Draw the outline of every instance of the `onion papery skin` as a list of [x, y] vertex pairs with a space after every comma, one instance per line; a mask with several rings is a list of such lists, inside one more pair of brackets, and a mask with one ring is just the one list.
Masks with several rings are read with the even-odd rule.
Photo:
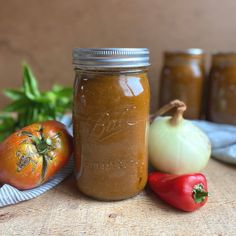
[[163, 172], [174, 174], [185, 174], [189, 173], [198, 172], [202, 170], [207, 164], [209, 160], [211, 153], [211, 147], [210, 142], [208, 138], [199, 128], [194, 125], [190, 121], [183, 119], [178, 124], [174, 125], [170, 123], [171, 117], [168, 116], [164, 117], [160, 117], [156, 118], [150, 126], [149, 133], [149, 158], [150, 162], [154, 168]]

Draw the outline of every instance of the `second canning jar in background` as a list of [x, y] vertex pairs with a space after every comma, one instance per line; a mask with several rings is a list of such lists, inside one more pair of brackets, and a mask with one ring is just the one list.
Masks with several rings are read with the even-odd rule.
[[77, 184], [80, 191], [92, 197], [103, 200], [121, 200], [135, 195], [143, 189], [147, 180], [148, 162], [147, 155], [147, 135], [149, 123], [149, 85], [147, 77], [147, 68], [149, 65], [149, 51], [146, 49], [99, 48], [101, 49], [75, 49], [73, 54], [76, 77], [75, 84], [73, 118], [74, 129], [75, 151]]
[[210, 91], [208, 99], [208, 109], [207, 118], [213, 122], [222, 123], [232, 124], [236, 125], [236, 53], [217, 53], [212, 56], [212, 64], [209, 76], [209, 91]]
[[161, 74], [159, 103], [161, 107], [162, 106], [175, 99], [179, 99], [185, 102], [187, 106], [187, 110], [185, 113], [185, 117], [191, 119], [199, 119], [203, 110], [202, 106], [203, 102], [205, 77], [204, 60], [204, 52], [200, 49], [189, 49], [184, 51], [177, 51], [165, 52], [164, 57], [164, 63]]

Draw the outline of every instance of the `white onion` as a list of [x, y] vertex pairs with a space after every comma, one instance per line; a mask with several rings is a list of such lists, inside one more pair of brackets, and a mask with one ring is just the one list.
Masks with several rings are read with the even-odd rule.
[[154, 168], [164, 172], [175, 174], [184, 174], [189, 173], [198, 172], [204, 168], [207, 164], [211, 153], [211, 147], [210, 142], [207, 136], [197, 127], [187, 120], [183, 119], [183, 112], [185, 111], [186, 107], [184, 103], [176, 100], [160, 109], [159, 114], [162, 114], [176, 106], [177, 110], [173, 117], [159, 117], [153, 121], [150, 127], [149, 134], [149, 155], [150, 161]]

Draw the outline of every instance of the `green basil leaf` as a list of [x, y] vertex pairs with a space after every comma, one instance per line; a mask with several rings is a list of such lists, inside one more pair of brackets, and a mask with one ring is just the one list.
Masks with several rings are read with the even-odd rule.
[[35, 77], [32, 71], [29, 66], [25, 63], [23, 63], [23, 86], [25, 93], [28, 98], [33, 100], [37, 97], [40, 96], [40, 91], [39, 91], [37, 82]]
[[36, 100], [39, 101], [46, 103], [44, 102], [48, 103], [52, 103], [55, 104], [57, 97], [57, 95], [51, 91], [46, 91], [48, 92], [44, 92], [40, 98], [41, 99]]
[[63, 87], [59, 90], [54, 91], [55, 90], [53, 90], [57, 96], [60, 97], [72, 97], [73, 93], [73, 89], [68, 87], [64, 88]]
[[0, 120], [6, 119], [9, 118], [9, 119], [14, 117], [10, 114], [12, 113], [6, 112], [0, 112]]
[[[0, 113], [0, 140], [8, 135], [15, 130], [23, 127], [32, 123], [44, 121], [49, 120], [54, 120], [63, 115], [67, 111], [71, 110], [72, 104], [73, 91], [72, 88], [66, 87], [59, 85], [54, 85], [51, 90], [44, 92], [40, 93], [38, 86], [37, 81], [33, 73], [28, 64], [24, 63], [23, 66], [23, 85], [21, 89], [8, 89], [5, 91], [5, 95], [13, 100], [10, 104], [2, 110], [6, 112]], [[13, 113], [16, 116], [12, 116]]]
[[61, 91], [63, 88], [63, 86], [56, 84], [54, 86], [53, 84], [52, 91], [54, 92]]
[[25, 97], [25, 95], [23, 91], [14, 89], [5, 89], [4, 91], [4, 95], [12, 99], [13, 100], [15, 100], [20, 99]]
[[51, 102], [49, 98], [46, 96], [40, 96], [34, 99], [35, 103], [40, 103], [38, 104], [43, 103], [41, 104], [45, 103], [47, 104], [47, 103]]
[[0, 141], [4, 140], [5, 138], [15, 131], [16, 122], [15, 120], [10, 114], [6, 113], [0, 113]]
[[6, 106], [3, 110], [3, 111], [8, 112], [15, 112], [25, 110], [27, 110], [30, 105], [30, 101], [27, 99], [21, 99], [17, 100]]

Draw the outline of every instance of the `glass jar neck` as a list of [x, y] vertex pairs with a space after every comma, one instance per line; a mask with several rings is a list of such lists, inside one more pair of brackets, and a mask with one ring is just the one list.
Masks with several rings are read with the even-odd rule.
[[223, 67], [236, 67], [236, 53], [219, 53], [212, 56], [212, 66]]
[[170, 66], [187, 65], [191, 64], [195, 64], [204, 65], [204, 54], [198, 54], [182, 53], [174, 53], [166, 52], [164, 55], [164, 61], [165, 65]]
[[89, 68], [76, 68], [74, 69], [76, 73], [85, 73], [108, 74], [119, 74], [136, 73], [146, 73], [148, 69], [148, 67], [144, 67], [126, 68], [96, 68], [93, 67]]

